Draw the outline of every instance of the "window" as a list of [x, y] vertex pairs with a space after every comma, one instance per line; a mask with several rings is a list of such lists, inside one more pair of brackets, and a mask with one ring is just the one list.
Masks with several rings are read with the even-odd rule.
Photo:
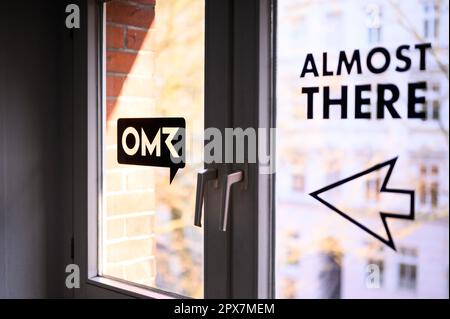
[[377, 4], [371, 4], [366, 7], [366, 12], [367, 18], [366, 16], [367, 38], [369, 44], [375, 44], [381, 42], [382, 20], [382, 16], [381, 7]]
[[345, 30], [343, 30], [342, 18], [342, 14], [343, 13], [338, 10], [330, 10], [324, 17], [327, 22], [328, 23], [324, 23], [324, 27], [328, 28], [327, 35], [327, 40], [326, 38], [327, 43], [332, 43], [336, 45], [340, 43], [342, 43], [343, 35], [345, 34]]
[[415, 290], [416, 286], [417, 274], [417, 266], [415, 265], [405, 264], [401, 263], [400, 265], [399, 263], [399, 287], [405, 289], [411, 290]]
[[380, 177], [377, 177], [372, 179], [368, 179], [366, 182], [366, 192], [365, 192], [367, 201], [368, 200], [375, 201], [378, 201], [380, 198], [381, 181]]
[[297, 289], [298, 289], [297, 285], [297, 281], [294, 279], [284, 279], [283, 284], [283, 288], [281, 294], [282, 294], [282, 298], [291, 299], [295, 299], [297, 296]]
[[[266, 298], [272, 295], [272, 268], [275, 263], [275, 289], [277, 297], [299, 298], [402, 297], [399, 291], [386, 289], [376, 292], [361, 285], [360, 271], [371, 260], [385, 270], [384, 259], [366, 254], [366, 242], [375, 238], [309, 195], [330, 181], [341, 180], [399, 155], [391, 181], [395, 187], [414, 188], [408, 174], [412, 162], [425, 163], [424, 198], [429, 205], [439, 201], [444, 213], [432, 220], [401, 221], [392, 233], [399, 248], [393, 258], [393, 272], [407, 286], [416, 281], [431, 259], [438, 270], [423, 280], [429, 283], [427, 290], [414, 283], [417, 297], [440, 296], [446, 283], [441, 271], [447, 264], [440, 248], [448, 248], [448, 204], [438, 186], [442, 185], [443, 168], [448, 161], [448, 146], [435, 136], [440, 132], [422, 130], [390, 118], [371, 122], [340, 118], [342, 107], [333, 103], [331, 119], [308, 120], [304, 117], [306, 101], [299, 88], [307, 86], [332, 87], [332, 99], [339, 99], [343, 92], [338, 88], [364, 83], [374, 86], [387, 80], [401, 87], [406, 78], [390, 74], [343, 74], [339, 76], [299, 78], [299, 64], [307, 51], [318, 57], [327, 51], [331, 60], [342, 50], [359, 50], [359, 41], [367, 29], [358, 27], [368, 20], [370, 46], [377, 47], [383, 32], [400, 27], [398, 19], [386, 19], [394, 14], [390, 0], [379, 0], [367, 13], [359, 0], [318, 4], [307, 0], [277, 0], [277, 19], [271, 19], [270, 1], [209, 1], [207, 11], [203, 0], [156, 1], [156, 5], [135, 1], [116, 0], [105, 3], [103, 91], [102, 117], [90, 114], [89, 120], [101, 125], [101, 141], [94, 152], [97, 135], [89, 139], [89, 159], [102, 160], [99, 172], [89, 166], [89, 188], [80, 190], [83, 196], [89, 195], [89, 224], [78, 216], [78, 228], [89, 226], [86, 232], [89, 252], [78, 258], [94, 260], [96, 268], [88, 267], [90, 281], [94, 277], [176, 297]], [[117, 121], [120, 117], [184, 117], [191, 132], [188, 152], [196, 153], [204, 148], [204, 128], [277, 127], [276, 142], [277, 165], [275, 174], [261, 174], [260, 166], [243, 163], [204, 163], [202, 158], [179, 171], [171, 185], [166, 168], [128, 166], [117, 163]], [[332, 198], [342, 211], [353, 208], [363, 224], [376, 232], [384, 227], [377, 207], [380, 188], [387, 175], [378, 172], [359, 185]], [[342, 13], [342, 25], [348, 29], [348, 42], [337, 44], [327, 40], [326, 27], [314, 29], [296, 23], [314, 23], [314, 13], [321, 17], [334, 10]], [[220, 228], [224, 186], [229, 177], [242, 172], [245, 178], [239, 186], [231, 186], [227, 229]], [[207, 182], [203, 202], [195, 199], [198, 170], [204, 168], [214, 171], [219, 182]], [[193, 225], [196, 203], [203, 203], [206, 231]], [[272, 60], [271, 23], [276, 20], [276, 59]], [[436, 80], [445, 76], [432, 65], [425, 72]], [[293, 7], [305, 19], [285, 19]], [[392, 42], [404, 44], [405, 38], [394, 32]], [[430, 149], [442, 155], [429, 162]], [[395, 212], [407, 209], [394, 201]], [[448, 53], [448, 42], [438, 49]], [[402, 249], [405, 242], [418, 248]], [[94, 90], [98, 82], [90, 83], [89, 90]], [[276, 121], [272, 99], [276, 100]], [[405, 5], [405, 15], [413, 15]], [[277, 82], [276, 92], [272, 92], [272, 84]]]
[[291, 187], [293, 191], [301, 193], [305, 192], [305, 178], [306, 180], [305, 171], [306, 165], [303, 154], [299, 154], [292, 150], [286, 149], [286, 155], [289, 162], [292, 168], [291, 179]]
[[439, 203], [439, 182], [440, 177], [439, 172], [439, 167], [434, 164], [423, 164], [420, 166], [419, 185], [418, 189], [419, 191], [419, 203], [424, 207], [429, 207], [434, 208], [438, 207]]
[[399, 247], [399, 257], [400, 261], [398, 267], [398, 287], [402, 289], [411, 290], [415, 290], [417, 283], [417, 258], [418, 256], [416, 248], [406, 247]]
[[[276, 90], [277, 164], [275, 198], [276, 269], [275, 278], [277, 297], [314, 298], [426, 298], [437, 296], [446, 298], [448, 258], [441, 249], [448, 250], [448, 162], [446, 86], [448, 82], [447, 68], [448, 40], [441, 37], [439, 43], [421, 38], [423, 1], [358, 0], [332, 1], [277, 0], [276, 63], [275, 74]], [[408, 117], [408, 82], [427, 82], [427, 90], [419, 93], [426, 98], [427, 121], [423, 123]], [[399, 99], [395, 104], [401, 119], [394, 118], [385, 112], [384, 118], [375, 116], [380, 107], [378, 86], [390, 83], [399, 88]], [[411, 60], [411, 70], [397, 73], [397, 48], [405, 44], [411, 48], [418, 44], [433, 42], [425, 60], [427, 69], [419, 70], [419, 52], [403, 51]], [[383, 47], [390, 53], [390, 67], [381, 73], [366, 72], [364, 64], [370, 52], [375, 52], [374, 61], [379, 68], [385, 60], [382, 53]], [[359, 52], [362, 67], [360, 73], [354, 61], [351, 73], [345, 70], [337, 75], [340, 54], [344, 51], [349, 60], [354, 52]], [[402, 215], [408, 214], [413, 206], [415, 210], [414, 220], [381, 218], [380, 212]], [[380, 270], [380, 290], [370, 283], [370, 263]], [[416, 205], [412, 205], [409, 195], [381, 190], [385, 182], [388, 189], [414, 190]], [[299, 247], [299, 261], [294, 265], [286, 263], [286, 256], [297, 255], [286, 251], [287, 247]], [[296, 9], [309, 19], [293, 24], [286, 18]], [[300, 171], [306, 183], [290, 164], [301, 157], [307, 165]], [[294, 28], [309, 30], [294, 40], [287, 39], [286, 34]], [[347, 88], [347, 117], [341, 117], [343, 88]], [[337, 23], [345, 30], [342, 41], [332, 40]], [[285, 294], [286, 282], [295, 287], [295, 293]], [[397, 159], [390, 174], [388, 167], [379, 165]], [[296, 239], [284, 236], [290, 230], [302, 235]], [[327, 92], [333, 101], [328, 119], [326, 112], [328, 105]], [[393, 239], [396, 250], [391, 248], [385, 225]], [[373, 120], [354, 115], [369, 112]], [[365, 100], [360, 109], [355, 107], [356, 99]], [[301, 192], [291, 191], [294, 183], [300, 185]], [[441, 28], [448, 28], [448, 20], [441, 19]], [[305, 67], [312, 69], [313, 58], [316, 70], [304, 73]], [[448, 6], [441, 6], [442, 15], [448, 14]], [[444, 125], [443, 130], [432, 122], [438, 120]], [[356, 86], [369, 88], [356, 94]], [[427, 271], [431, 265], [440, 271]], [[389, 91], [385, 98], [395, 97]], [[302, 93], [305, 88], [314, 94]], [[436, 63], [436, 55], [442, 64]], [[293, 109], [299, 116], [293, 117]]]
[[292, 231], [287, 234], [286, 247], [287, 245], [286, 254], [286, 264], [289, 265], [294, 266], [299, 264], [300, 258], [300, 249], [297, 242], [299, 235], [296, 231]]
[[369, 268], [370, 273], [365, 275], [370, 275], [370, 284], [375, 288], [379, 288], [383, 286], [384, 276], [384, 268], [385, 262], [381, 259], [377, 259], [369, 258], [367, 262], [367, 267], [365, 268]]
[[427, 94], [427, 103], [423, 105], [423, 110], [425, 113], [425, 117], [423, 121], [429, 120], [436, 121], [440, 121], [441, 119], [441, 102], [442, 96], [441, 91], [441, 87], [440, 83], [433, 83], [430, 89]]
[[287, 264], [292, 265], [298, 265], [300, 257], [300, 251], [298, 247], [292, 246], [294, 247], [289, 247], [288, 250], [286, 261]]
[[434, 120], [439, 120], [440, 118], [440, 101], [437, 99], [436, 99], [432, 101], [432, 107], [431, 118]]
[[303, 25], [308, 22], [308, 17], [304, 16], [304, 15], [301, 10], [297, 10], [299, 9], [294, 7], [293, 10], [289, 10], [289, 16], [288, 18], [292, 27], [291, 26], [289, 34], [290, 38], [294, 41], [297, 40], [303, 36], [307, 34], [306, 30], [298, 26]]
[[424, 38], [429, 39], [435, 39], [438, 37], [439, 27], [439, 9], [438, 4], [434, 1], [426, 1], [423, 5], [423, 34]]
[[99, 254], [101, 276], [118, 279], [143, 286], [190, 297], [203, 297], [203, 230], [192, 225], [195, 201], [196, 171], [202, 166], [201, 162], [188, 165], [178, 172], [173, 182], [169, 184], [168, 169], [117, 164], [117, 119], [122, 118], [165, 117], [184, 117], [193, 137], [188, 153], [197, 154], [204, 142], [198, 137], [203, 132], [204, 60], [205, 41], [204, 36], [205, 11], [203, 0], [179, 0], [175, 1], [157, 1], [154, 6], [132, 1], [110, 1], [105, 4], [105, 16], [106, 24], [104, 30], [106, 41], [105, 97], [102, 147], [104, 159], [102, 169], [101, 244]]
[[427, 117], [433, 120], [438, 121], [440, 120], [441, 107], [441, 103], [440, 84], [438, 83], [434, 83], [431, 88], [431, 95], [429, 100], [430, 100], [428, 108], [429, 108], [428, 112]]
[[305, 179], [303, 174], [299, 173], [294, 173], [292, 177], [292, 187], [295, 191], [300, 192], [304, 192], [305, 186]]
[[404, 256], [409, 257], [417, 257], [417, 250], [413, 248], [404, 247], [400, 247], [399, 249], [399, 253]]
[[420, 197], [420, 202], [422, 205], [426, 205], [428, 201], [428, 194], [427, 175], [427, 167], [424, 165], [422, 165], [420, 171], [421, 172], [420, 179], [420, 186], [419, 188], [420, 192], [419, 199]]
[[334, 238], [326, 238], [322, 243], [322, 252], [319, 256], [319, 275], [320, 285], [319, 289], [321, 298], [328, 299], [337, 299], [341, 298], [341, 287], [342, 265], [342, 255], [340, 246]]
[[327, 164], [327, 179], [326, 177], [327, 183], [331, 184], [335, 182], [339, 181], [339, 180], [341, 176], [341, 164], [339, 160], [335, 160], [330, 162]]
[[[74, 103], [75, 125], [82, 138], [78, 139], [80, 152], [75, 152], [74, 176], [80, 176], [80, 183], [76, 183], [74, 215], [75, 262], [82, 268], [83, 281], [89, 289], [81, 289], [76, 292], [80, 297], [127, 296], [162, 298], [172, 297], [217, 298], [269, 298], [272, 290], [270, 269], [273, 261], [261, 256], [270, 256], [271, 205], [262, 203], [271, 197], [273, 175], [259, 172], [260, 166], [225, 162], [224, 158], [210, 162], [204, 161], [204, 129], [211, 128], [222, 133], [228, 128], [257, 128], [264, 121], [256, 116], [262, 112], [268, 115], [266, 127], [270, 127], [272, 105], [266, 103], [272, 87], [271, 81], [261, 88], [259, 67], [271, 65], [270, 42], [247, 40], [261, 36], [270, 37], [270, 2], [265, 0], [249, 3], [224, 1], [182, 0], [167, 1], [87, 0], [88, 31], [75, 38], [76, 47], [87, 49], [86, 68], [77, 79], [79, 103]], [[186, 122], [186, 166], [178, 171], [171, 183], [168, 168], [120, 164], [117, 158], [118, 146], [132, 142], [135, 138], [118, 140], [118, 119], [182, 117]], [[222, 218], [224, 181], [237, 172], [246, 178], [233, 187], [229, 199], [228, 219]], [[206, 168], [209, 177], [221, 180], [202, 183]], [[247, 53], [260, 51], [268, 54], [257, 58]], [[244, 107], [250, 111], [236, 116]], [[232, 87], [245, 87], [245, 90], [231, 90]]]

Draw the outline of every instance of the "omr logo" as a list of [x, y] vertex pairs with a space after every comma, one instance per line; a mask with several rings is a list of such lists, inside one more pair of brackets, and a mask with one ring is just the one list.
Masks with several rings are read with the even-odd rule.
[[117, 141], [118, 148], [117, 157], [119, 164], [125, 164], [164, 167], [170, 167], [170, 182], [171, 184], [178, 170], [185, 167], [185, 130], [186, 126], [184, 118], [123, 118], [118, 120], [117, 125], [118, 130]]

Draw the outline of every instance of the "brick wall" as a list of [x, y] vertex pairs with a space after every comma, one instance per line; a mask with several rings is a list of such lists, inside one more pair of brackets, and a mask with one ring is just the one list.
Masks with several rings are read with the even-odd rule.
[[103, 274], [147, 285], [154, 285], [155, 277], [155, 246], [154, 231], [155, 209], [155, 178], [151, 169], [143, 167], [121, 165], [117, 163], [116, 127], [117, 119], [123, 117], [144, 117], [154, 115], [155, 106], [154, 97], [154, 53], [153, 24], [155, 13], [155, 0], [138, 0], [128, 1], [116, 0], [106, 3], [106, 130], [104, 140], [104, 163], [103, 242], [104, 246], [102, 259], [103, 265]]

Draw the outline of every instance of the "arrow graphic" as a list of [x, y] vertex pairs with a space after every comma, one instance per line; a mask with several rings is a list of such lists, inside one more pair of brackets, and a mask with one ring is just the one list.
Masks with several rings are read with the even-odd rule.
[[[364, 171], [320, 189], [309, 194], [311, 196], [326, 206], [331, 209], [370, 234], [391, 248], [396, 251], [395, 245], [386, 221], [387, 218], [393, 218], [410, 220], [414, 220], [415, 214], [415, 193], [413, 190], [393, 189], [387, 187], [390, 178], [394, 167], [397, 161], [398, 157], [392, 159], [374, 166]], [[390, 213], [380, 211], [379, 213], [387, 235], [387, 238], [383, 238], [382, 236], [371, 230], [355, 219], [350, 217], [350, 216], [322, 198], [319, 195], [344, 184], [381, 169], [388, 166], [388, 170], [380, 189], [380, 193], [392, 193], [409, 195], [409, 214], [407, 215]]]

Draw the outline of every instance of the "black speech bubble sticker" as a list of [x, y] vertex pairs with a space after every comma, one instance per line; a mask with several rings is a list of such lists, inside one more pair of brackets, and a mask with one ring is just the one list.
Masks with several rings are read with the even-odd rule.
[[[171, 184], [178, 170], [185, 167], [185, 154], [186, 150], [185, 145], [185, 137], [186, 123], [184, 118], [122, 118], [117, 120], [117, 159], [119, 164], [136, 165], [158, 167], [170, 167], [170, 184]], [[160, 151], [158, 155], [155, 148], [151, 155], [146, 147], [143, 156], [143, 139], [145, 136], [150, 143], [159, 143]], [[173, 156], [166, 141], [171, 135], [166, 131], [172, 128], [177, 128], [175, 135], [168, 142], [174, 149], [178, 157]], [[123, 137], [124, 133], [128, 128], [129, 132]], [[159, 131], [159, 140], [154, 140], [157, 136]], [[124, 147], [128, 149], [128, 154]]]

